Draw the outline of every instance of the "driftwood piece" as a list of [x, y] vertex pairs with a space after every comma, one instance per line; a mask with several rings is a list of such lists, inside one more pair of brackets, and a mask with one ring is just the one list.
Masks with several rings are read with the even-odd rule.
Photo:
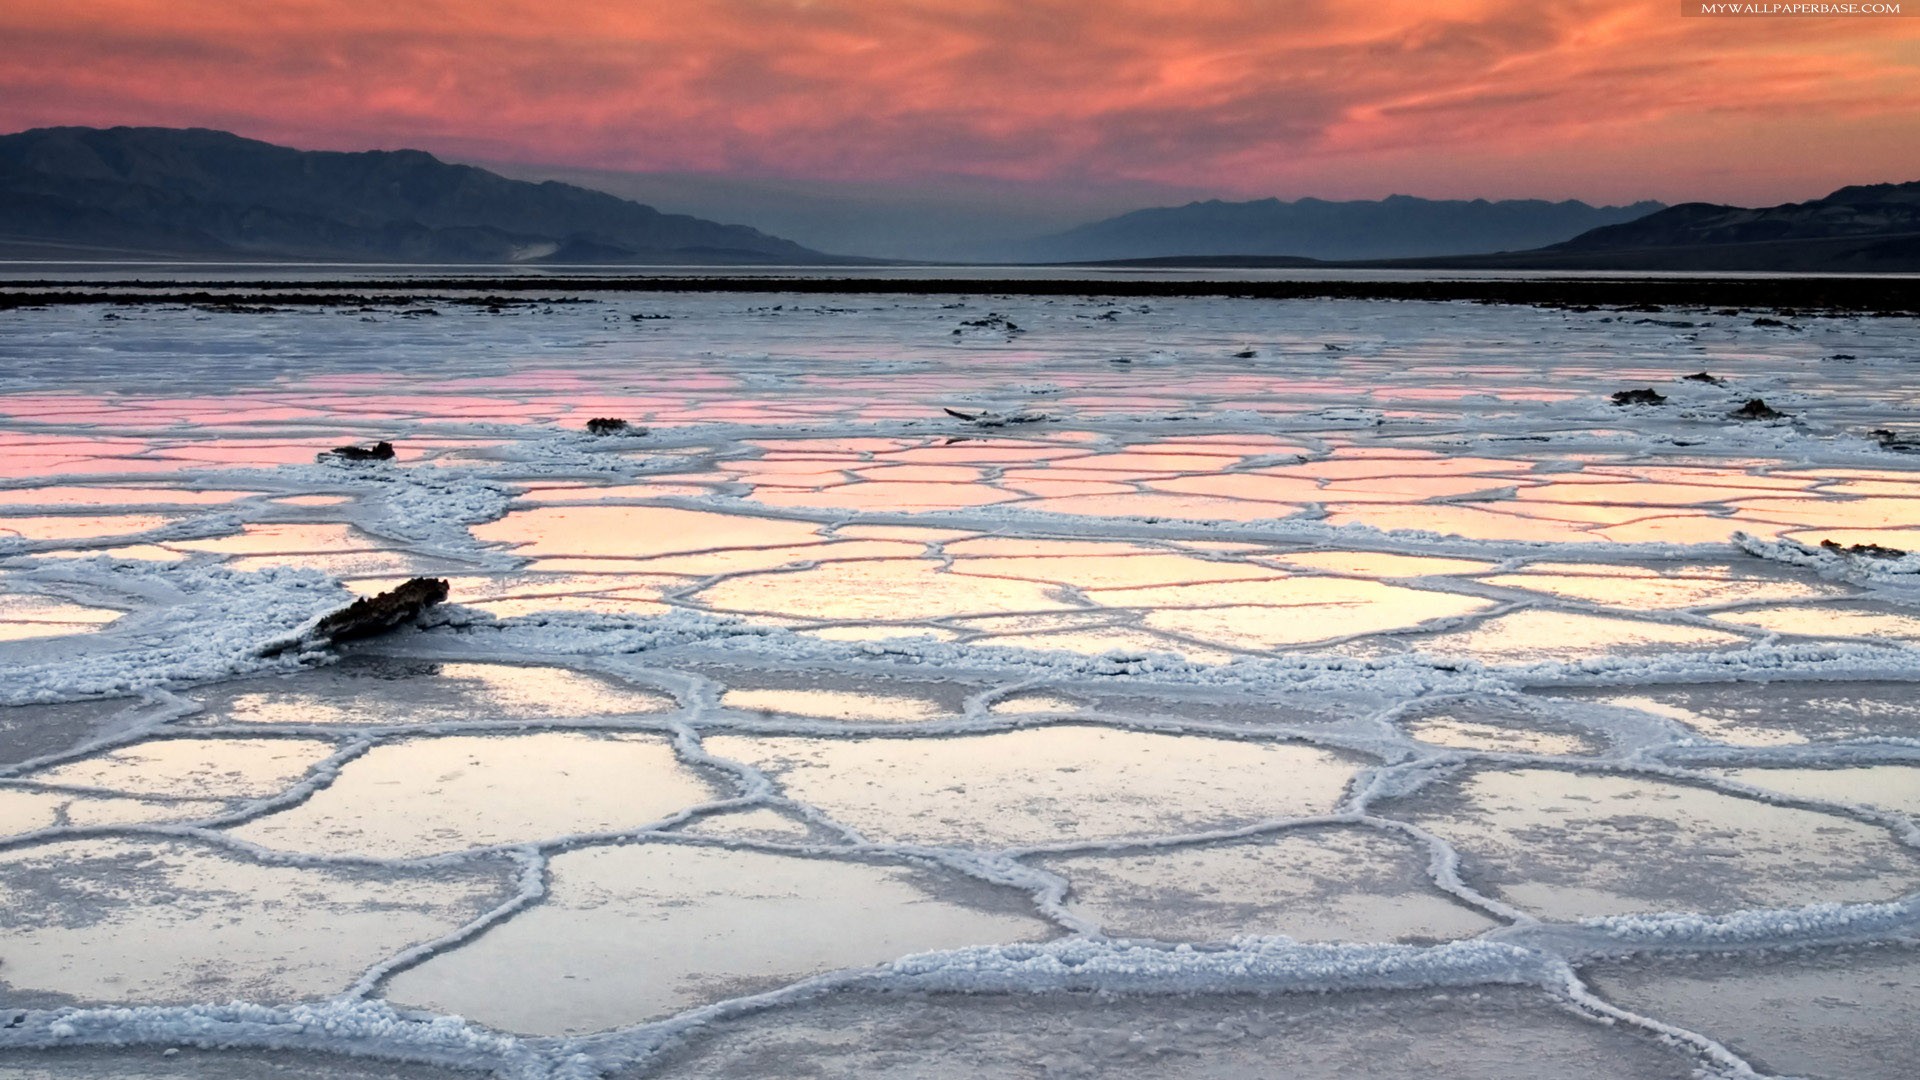
[[1665, 403], [1667, 398], [1651, 388], [1618, 391], [1612, 395], [1611, 400], [1617, 406], [1642, 405], [1660, 405]]
[[380, 635], [411, 621], [426, 610], [444, 601], [449, 596], [449, 582], [438, 578], [414, 578], [387, 592], [357, 599], [349, 605], [324, 616], [303, 632], [262, 648], [260, 655], [270, 657], [290, 651], [303, 651], [332, 647], [350, 641]]
[[1009, 415], [988, 411], [977, 413], [968, 413], [943, 406], [943, 411], [950, 416], [983, 428], [996, 428], [1011, 424], [1039, 423], [1051, 419], [1047, 413], [1022, 412]]
[[370, 446], [344, 445], [322, 453], [317, 456], [323, 461], [329, 458], [347, 461], [386, 461], [394, 458], [395, 450], [391, 443], [383, 440]]
[[1880, 559], [1897, 559], [1908, 555], [1904, 550], [1871, 543], [1845, 545], [1829, 539], [1821, 541], [1820, 546], [1824, 549], [1837, 553]]
[[1749, 400], [1730, 414], [1732, 418], [1743, 420], [1767, 420], [1786, 419], [1788, 414], [1777, 411], [1765, 403], [1763, 399], [1756, 398]]

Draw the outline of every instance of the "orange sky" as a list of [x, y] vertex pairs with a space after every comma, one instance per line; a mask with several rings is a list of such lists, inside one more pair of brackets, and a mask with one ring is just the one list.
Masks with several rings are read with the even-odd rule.
[[917, 181], [960, 174], [1059, 185], [1126, 180], [1246, 195], [1373, 197], [1390, 193], [1772, 202], [1813, 196], [1845, 183], [1920, 178], [1920, 18], [1681, 19], [1676, 0], [1430, 0], [707, 0], [7, 0], [0, 10], [0, 130], [55, 124], [204, 125], [310, 148], [421, 147], [451, 158], [646, 171], [706, 171], [745, 176]]

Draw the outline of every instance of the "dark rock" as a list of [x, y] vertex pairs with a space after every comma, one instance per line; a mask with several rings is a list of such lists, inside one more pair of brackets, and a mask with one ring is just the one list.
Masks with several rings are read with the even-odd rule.
[[329, 458], [346, 461], [386, 461], [394, 458], [395, 452], [391, 442], [381, 441], [366, 447], [352, 445], [340, 446], [317, 455], [318, 459], [323, 461]]
[[1769, 406], [1761, 399], [1756, 398], [1749, 400], [1729, 415], [1733, 418], [1744, 420], [1775, 420], [1787, 418], [1787, 414], [1778, 411]]
[[589, 420], [586, 425], [586, 430], [591, 434], [598, 436], [610, 436], [614, 435], [637, 436], [647, 434], [646, 429], [634, 426], [622, 418], [596, 417]]
[[1843, 545], [1831, 540], [1822, 540], [1820, 546], [1824, 549], [1838, 553], [1878, 559], [1897, 559], [1908, 555], [1906, 551], [1899, 549], [1876, 544], [1861, 544]]
[[1243, 349], [1232, 354], [1235, 359], [1249, 359], [1256, 358], [1257, 354], [1256, 350], [1250, 349]]
[[1799, 327], [1778, 319], [1762, 316], [1754, 319], [1752, 325], [1756, 327], [1771, 327], [1776, 328], [1799, 329]]
[[1867, 433], [1878, 441], [1883, 448], [1904, 453], [1920, 453], [1920, 440], [1888, 429], [1874, 429]]
[[965, 329], [994, 330], [1006, 333], [1009, 337], [1027, 332], [1005, 316], [995, 313], [990, 313], [984, 317], [971, 320], [963, 320], [952, 333], [956, 336], [963, 334]]
[[1858, 359], [1854, 354], [1836, 353], [1827, 358], [1832, 361], [1852, 361]]
[[1667, 398], [1650, 388], [1614, 392], [1611, 399], [1616, 406], [1641, 405], [1660, 405], [1665, 403]]
[[1714, 376], [1707, 372], [1703, 371], [1691, 374], [1682, 377], [1682, 381], [1688, 381], [1716, 385], [1724, 385], [1724, 380]]
[[391, 590], [371, 597], [360, 598], [347, 606], [324, 616], [302, 634], [261, 648], [260, 655], [271, 657], [293, 650], [305, 651], [333, 647], [345, 642], [383, 634], [413, 620], [423, 612], [445, 600], [449, 593], [449, 583], [443, 578], [414, 578]]

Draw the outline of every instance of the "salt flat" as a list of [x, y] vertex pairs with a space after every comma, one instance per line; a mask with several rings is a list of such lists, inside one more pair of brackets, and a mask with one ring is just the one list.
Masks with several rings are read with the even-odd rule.
[[[1429, 302], [595, 292], [577, 303], [308, 306], [265, 311], [81, 304], [0, 313], [0, 1077], [251, 1075], [588, 1077], [809, 1075], [1338, 1076], [1362, 1056], [1386, 1076], [1912, 1075], [1920, 1012], [1903, 943], [1920, 933], [1920, 554], [1920, 380], [1916, 320], [1671, 309], [1658, 313]], [[423, 574], [448, 578], [453, 597], [419, 625], [329, 655], [261, 652], [333, 607]], [[333, 445], [392, 441], [392, 462], [316, 462]], [[1774, 1020], [1795, 995], [1824, 1003], [1784, 1043]], [[591, 417], [624, 417], [644, 433], [590, 436]], [[1615, 405], [1615, 391], [1646, 388], [1664, 404]], [[1785, 419], [1734, 418], [1757, 397]]]

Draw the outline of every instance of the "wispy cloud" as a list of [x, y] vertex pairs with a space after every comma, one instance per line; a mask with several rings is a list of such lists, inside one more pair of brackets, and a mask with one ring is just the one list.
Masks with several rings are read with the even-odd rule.
[[1280, 2], [1276, 0], [415, 0], [275, 0], [16, 0], [0, 9], [0, 128], [66, 123], [203, 124], [312, 147], [421, 146], [447, 155], [612, 169], [910, 181], [954, 173], [1023, 181], [1128, 180], [1253, 194], [1522, 193], [1779, 196], [1846, 180], [1920, 177], [1920, 19], [1682, 19], [1670, 0]]

